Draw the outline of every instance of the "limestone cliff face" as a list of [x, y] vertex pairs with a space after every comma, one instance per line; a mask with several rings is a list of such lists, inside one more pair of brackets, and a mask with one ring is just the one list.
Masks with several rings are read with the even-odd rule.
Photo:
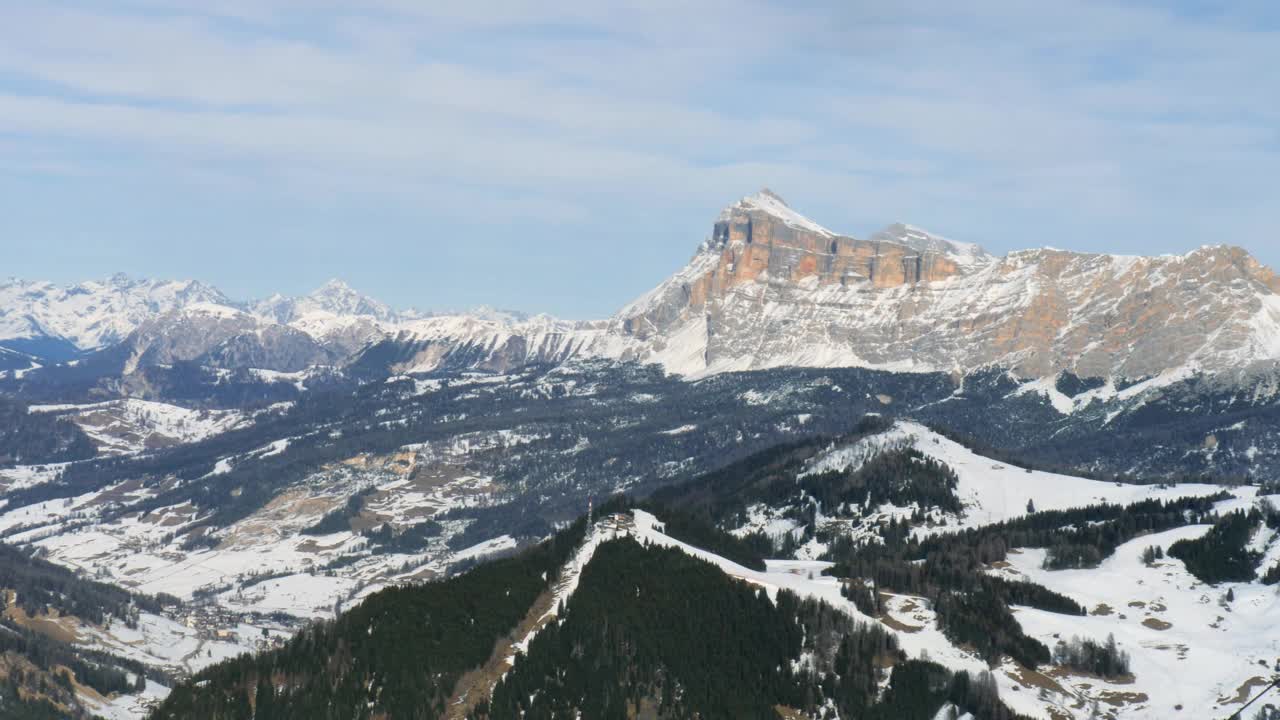
[[1183, 256], [1131, 257], [1040, 249], [994, 257], [975, 245], [955, 242], [907, 225], [893, 225], [863, 240], [835, 233], [795, 212], [776, 195], [765, 190], [725, 208], [687, 266], [607, 321], [576, 323], [544, 318], [469, 314], [423, 318], [400, 328], [402, 337], [378, 347], [376, 355], [394, 358], [396, 372], [425, 371], [442, 367], [476, 367], [501, 371], [532, 363], [557, 363], [586, 357], [660, 363], [670, 371], [688, 376], [785, 366], [873, 368], [964, 373], [984, 367], [1003, 367], [1024, 378], [1045, 378], [1065, 370], [1081, 376], [1137, 380], [1170, 371], [1226, 372], [1280, 362], [1280, 278], [1237, 247], [1206, 247]]
[[766, 190], [726, 208], [689, 266], [617, 315], [612, 330], [627, 341], [614, 346], [623, 357], [660, 362], [677, 373], [698, 374], [789, 365], [879, 367], [895, 370], [966, 371], [985, 366], [1004, 366], [1025, 377], [1043, 377], [1065, 370], [1092, 377], [1140, 378], [1183, 367], [1215, 371], [1280, 360], [1280, 278], [1237, 247], [1206, 247], [1184, 256], [1129, 257], [1044, 250], [1023, 251], [997, 259], [976, 246], [950, 241], [909, 226], [893, 225], [863, 241], [834, 233], [801, 216]]
[[713, 286], [725, 291], [741, 283], [754, 281], [767, 273], [768, 278], [796, 284], [814, 278], [819, 286], [867, 283], [876, 288], [890, 288], [922, 282], [940, 281], [962, 273], [958, 264], [941, 252], [917, 250], [892, 238], [861, 240], [788, 224], [785, 220], [751, 204], [741, 203], [730, 208], [714, 226], [713, 241], [721, 253]]

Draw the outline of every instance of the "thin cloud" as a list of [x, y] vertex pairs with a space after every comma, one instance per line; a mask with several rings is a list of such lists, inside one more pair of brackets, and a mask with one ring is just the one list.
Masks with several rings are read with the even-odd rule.
[[[1209, 14], [1139, 3], [1091, 2], [1050, 5], [1001, 0], [881, 4], [683, 3], [422, 3], [405, 0], [266, 0], [199, 3], [186, 0], [133, 0], [113, 3], [62, 2], [0, 10], [0, 173], [20, 188], [27, 173], [43, 179], [123, 176], [170, 193], [251, 194], [285, 212], [294, 202], [385, 204], [395, 212], [438, 217], [469, 237], [501, 237], [518, 221], [539, 245], [568, 258], [601, 240], [582, 229], [609, 227], [621, 246], [645, 232], [637, 224], [672, 230], [603, 273], [600, 298], [581, 302], [594, 311], [616, 306], [687, 255], [720, 205], [768, 183], [825, 224], [861, 234], [894, 220], [912, 221], [1001, 250], [1042, 243], [1088, 250], [1171, 252], [1222, 240], [1244, 244], [1275, 265], [1280, 253], [1257, 235], [1280, 220], [1269, 189], [1279, 169], [1280, 80], [1268, 70], [1280, 61], [1280, 31], [1266, 3]], [[512, 291], [536, 297], [540, 285], [516, 278]]]

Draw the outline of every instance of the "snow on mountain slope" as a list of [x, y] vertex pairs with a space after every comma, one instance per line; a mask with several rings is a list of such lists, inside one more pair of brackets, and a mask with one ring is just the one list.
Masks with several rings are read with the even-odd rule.
[[[1065, 509], [1103, 503], [1127, 505], [1148, 499], [1168, 499], [1212, 495], [1222, 490], [1220, 485], [1186, 483], [1166, 486], [1114, 483], [1015, 467], [984, 457], [918, 423], [901, 421], [887, 431], [850, 444], [838, 445], [812, 459], [804, 474], [814, 474], [835, 470], [856, 469], [876, 454], [890, 448], [911, 447], [951, 468], [958, 477], [956, 492], [964, 508], [963, 516], [948, 519], [948, 524], [937, 529], [948, 530], [993, 524], [1026, 515], [1029, 501], [1039, 511]], [[887, 506], [880, 510], [899, 516], [909, 516], [915, 508], [894, 508]], [[1243, 487], [1235, 491], [1243, 497], [1251, 498], [1257, 488]]]
[[406, 374], [428, 372], [445, 367], [471, 367], [502, 372], [532, 363], [559, 363], [576, 357], [619, 356], [622, 339], [608, 336], [604, 322], [565, 322], [545, 315], [529, 317], [481, 313], [431, 316], [403, 323], [395, 342], [408, 350], [407, 356], [392, 366], [392, 372]]
[[[710, 552], [686, 544], [663, 533], [661, 522], [651, 514], [640, 510], [633, 510], [635, 537], [640, 542], [676, 548], [715, 565], [728, 575], [763, 588], [774, 600], [780, 590], [788, 590], [798, 595], [823, 601], [861, 622], [878, 623], [897, 636], [901, 648], [911, 657], [926, 657], [953, 670], [962, 670], [976, 674], [988, 669], [986, 663], [975, 655], [952, 644], [937, 628], [927, 602], [920, 598], [911, 598], [913, 607], [923, 608], [917, 612], [924, 621], [905, 632], [901, 623], [886, 623], [863, 614], [840, 592], [842, 580], [822, 574], [832, 563], [817, 561], [767, 561], [766, 571], [751, 570]], [[1007, 667], [995, 674], [1003, 699], [1013, 710], [1037, 717], [1045, 717], [1045, 705], [1037, 702], [1032, 693], [1024, 693], [1013, 668]]]
[[874, 241], [894, 243], [910, 247], [922, 253], [941, 253], [965, 269], [973, 269], [980, 265], [988, 264], [995, 259], [977, 244], [957, 241], [934, 234], [921, 228], [906, 224], [896, 223], [872, 235], [870, 239]]
[[1067, 369], [1082, 377], [1143, 379], [1183, 367], [1212, 373], [1280, 360], [1277, 344], [1280, 278], [1239, 248], [1208, 246], [1181, 256], [1141, 257], [1077, 253], [1050, 249], [1026, 250], [995, 259], [977, 246], [948, 240], [908, 225], [894, 225], [864, 240], [835, 234], [795, 212], [772, 193], [763, 192], [728, 207], [687, 267], [614, 317], [613, 331], [625, 338], [623, 357], [664, 362], [672, 371], [696, 376], [728, 371], [789, 366], [863, 366], [898, 371], [967, 371], [990, 366], [1006, 367], [1027, 378], [1049, 377]]
[[383, 303], [356, 291], [343, 281], [332, 279], [306, 296], [292, 298], [276, 294], [265, 300], [252, 303], [251, 310], [258, 315], [272, 318], [277, 322], [290, 323], [301, 317], [317, 312], [337, 316], [370, 318], [380, 321], [392, 321], [398, 316], [390, 307]]
[[[1228, 715], [1267, 678], [1280, 655], [1280, 600], [1273, 588], [1256, 583], [1234, 583], [1215, 588], [1205, 586], [1184, 570], [1181, 561], [1166, 559], [1149, 568], [1140, 561], [1141, 550], [1152, 544], [1165, 548], [1178, 539], [1202, 535], [1209, 526], [1189, 526], [1136, 539], [1125, 544], [1096, 570], [1041, 570], [1044, 549], [1027, 548], [1011, 551], [1008, 566], [991, 572], [1037, 583], [1073, 598], [1093, 611], [1086, 618], [1019, 607], [1014, 610], [1025, 631], [1051, 648], [1060, 640], [1077, 636], [1103, 642], [1111, 633], [1132, 659], [1133, 681], [1107, 681], [1054, 666], [1031, 673], [1007, 661], [994, 671], [1002, 700], [1017, 712], [1048, 720], [1087, 719], [1096, 703], [1106, 716], [1123, 720], [1160, 720], [1174, 716], [1213, 717]], [[840, 594], [840, 581], [820, 574], [831, 564], [818, 561], [768, 561], [766, 571], [755, 571], [665, 535], [659, 520], [646, 512], [634, 511], [634, 533], [638, 541], [678, 548], [715, 565], [728, 574], [766, 589], [773, 598], [780, 588], [825, 601], [862, 622], [879, 622], [896, 635], [902, 648], [912, 657], [927, 657], [952, 669], [980, 672], [988, 666], [965, 649], [954, 646], [936, 627], [936, 618], [925, 598], [900, 595], [886, 597], [887, 619], [876, 620], [863, 615]], [[1240, 498], [1217, 505], [1220, 512], [1254, 503], [1253, 488], [1244, 488]], [[1228, 590], [1234, 593], [1235, 601], [1225, 601]]]
[[1081, 376], [1131, 380], [1231, 371], [1253, 364], [1280, 362], [1280, 278], [1237, 247], [1205, 247], [1183, 256], [1137, 257], [1076, 253], [1047, 249], [1021, 251], [998, 259], [974, 244], [950, 240], [909, 225], [896, 224], [863, 240], [834, 233], [795, 211], [767, 189], [727, 207], [686, 266], [602, 323], [479, 317], [473, 314], [433, 317], [405, 327], [407, 338], [424, 346], [416, 363], [399, 365], [400, 370], [436, 368], [450, 360], [506, 369], [522, 362], [558, 362], [572, 356], [654, 362], [690, 379], [725, 372], [782, 367], [866, 367], [903, 372], [966, 372], [997, 365], [1026, 378], [1050, 378], [1065, 370]]
[[[1094, 678], [1065, 674], [1054, 677], [1067, 692], [1096, 691], [1101, 684], [1117, 705], [1119, 718], [1211, 717], [1224, 717], [1238, 709], [1243, 700], [1261, 688], [1280, 655], [1280, 600], [1274, 588], [1257, 583], [1225, 583], [1217, 587], [1207, 586], [1188, 573], [1180, 560], [1165, 558], [1148, 567], [1139, 557], [1147, 546], [1166, 548], [1178, 539], [1200, 537], [1209, 525], [1184, 527], [1138, 538], [1123, 545], [1096, 570], [1041, 570], [1044, 549], [1025, 549], [1009, 556], [1010, 566], [998, 572], [1007, 576], [1029, 580], [1072, 597], [1092, 610], [1089, 617], [1066, 617], [1029, 608], [1017, 608], [1016, 616], [1026, 632], [1052, 647], [1057, 638], [1086, 637], [1101, 641], [1114, 634], [1119, 646], [1130, 653], [1134, 681], [1107, 686]], [[1226, 600], [1229, 591], [1235, 600]]]
[[[1149, 499], [1167, 500], [1181, 497], [1208, 496], [1223, 490], [1219, 485], [1189, 483], [1165, 486], [1113, 483], [1008, 466], [977, 454], [959, 444], [919, 424], [904, 421], [894, 429], [906, 435], [906, 441], [925, 454], [942, 462], [955, 471], [959, 479], [957, 493], [965, 507], [965, 514], [960, 523], [962, 527], [976, 527], [1026, 515], [1028, 502], [1033, 502], [1036, 510], [1058, 510], [1104, 503], [1127, 505]], [[1257, 488], [1245, 487], [1235, 491], [1250, 498]]]
[[67, 417], [83, 429], [98, 446], [100, 454], [112, 455], [137, 453], [189, 442], [196, 442], [246, 424], [250, 421], [241, 413], [233, 411], [205, 410], [193, 410], [164, 403], [130, 399], [83, 405], [36, 405], [29, 408], [30, 412], [53, 413]]
[[765, 213], [780, 220], [788, 226], [829, 237], [835, 237], [836, 234], [792, 209], [781, 197], [769, 189], [765, 188], [755, 194], [746, 197], [722, 211], [719, 217], [720, 222], [727, 223], [732, 221], [736, 213], [757, 211]]
[[[835, 233], [796, 211], [775, 193], [765, 190], [725, 207], [687, 265], [605, 321], [576, 322], [482, 311], [433, 315], [395, 311], [335, 280], [302, 298], [275, 297], [241, 306], [200, 284], [117, 279], [67, 288], [17, 281], [0, 286], [0, 339], [45, 337], [70, 341], [82, 349], [119, 341], [144, 322], [194, 304], [241, 308], [265, 325], [296, 330], [342, 361], [384, 341], [379, 358], [392, 356], [393, 372], [412, 372], [459, 366], [503, 370], [528, 363], [557, 363], [576, 357], [659, 363], [672, 372], [692, 378], [725, 372], [783, 367], [866, 367], [903, 372], [965, 372], [996, 366], [1027, 379], [1050, 378], [1065, 370], [1080, 376], [1132, 382], [1177, 372], [1221, 373], [1260, 364], [1275, 368], [1280, 362], [1280, 277], [1239, 248], [1210, 245], [1181, 256], [1139, 257], [1034, 249], [995, 258], [976, 244], [954, 241], [907, 224], [894, 224], [864, 239]], [[227, 363], [262, 352], [241, 350], [223, 357]], [[294, 361], [326, 362], [300, 353], [292, 340]]]
[[89, 281], [70, 286], [60, 286], [47, 282], [36, 282], [13, 279], [0, 283], [0, 340], [48, 337], [67, 340], [83, 351], [120, 342], [142, 322], [158, 314], [200, 303], [229, 304], [227, 298], [215, 289], [194, 281], [134, 280], [119, 274], [103, 281]]

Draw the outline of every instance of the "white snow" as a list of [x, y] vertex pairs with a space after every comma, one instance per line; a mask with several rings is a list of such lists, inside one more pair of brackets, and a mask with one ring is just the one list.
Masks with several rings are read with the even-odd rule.
[[121, 274], [105, 280], [84, 282], [73, 286], [61, 286], [42, 281], [10, 280], [0, 283], [0, 338], [33, 338], [47, 335], [66, 339], [83, 351], [120, 341], [145, 320], [165, 312], [196, 304], [212, 304], [229, 302], [217, 290], [192, 281], [133, 280]]
[[[1280, 654], [1280, 599], [1273, 588], [1256, 583], [1227, 583], [1215, 588], [1204, 585], [1187, 572], [1180, 561], [1168, 557], [1149, 568], [1139, 558], [1144, 548], [1153, 545], [1166, 549], [1176, 540], [1201, 536], [1210, 526], [1188, 526], [1138, 538], [1123, 545], [1096, 570], [1042, 570], [1043, 549], [1025, 549], [1008, 557], [1012, 567], [1001, 572], [1027, 579], [1067, 595], [1094, 611], [1088, 618], [1072, 617], [1019, 607], [1016, 616], [1026, 632], [1051, 646], [1057, 637], [1079, 636], [1102, 640], [1113, 634], [1121, 648], [1130, 654], [1135, 681], [1112, 689], [1144, 693], [1149, 700], [1120, 709], [1119, 718], [1164, 718], [1181, 715], [1192, 717], [1225, 717], [1240, 706], [1230, 701], [1251, 677], [1271, 677], [1271, 668]], [[1073, 691], [1082, 692], [1098, 681], [1083, 677], [1065, 677], [1058, 681]], [[1234, 592], [1234, 603], [1224, 600], [1228, 590]]]
[[29, 408], [30, 412], [59, 414], [66, 417], [83, 429], [98, 447], [100, 454], [113, 455], [137, 453], [175, 444], [197, 442], [221, 433], [247, 425], [252, 422], [240, 412], [226, 410], [190, 409], [166, 403], [133, 399], [124, 399], [83, 405], [34, 405]]
[[833, 232], [795, 211], [777, 195], [768, 189], [764, 189], [753, 195], [745, 197], [736, 204], [723, 212], [720, 220], [727, 219], [730, 211], [734, 209], [751, 210], [759, 210], [779, 219], [790, 226], [827, 236], [835, 236]]
[[680, 426], [661, 431], [659, 431], [659, 434], [670, 436], [685, 434], [695, 431], [698, 426], [694, 424], [686, 424]]
[[[886, 448], [910, 446], [950, 467], [958, 476], [956, 492], [965, 509], [965, 516], [939, 530], [953, 530], [959, 527], [977, 527], [1026, 515], [1029, 500], [1037, 510], [1058, 510], [1104, 503], [1127, 505], [1150, 498], [1165, 499], [1214, 495], [1225, 488], [1217, 485], [1188, 483], [1168, 486], [1124, 484], [1099, 481], [1040, 471], [1030, 471], [1001, 463], [979, 455], [918, 423], [898, 422], [888, 431], [847, 445], [835, 447], [811, 460], [805, 474], [855, 467]], [[1245, 487], [1236, 490], [1245, 497], [1251, 499], [1257, 488]]]

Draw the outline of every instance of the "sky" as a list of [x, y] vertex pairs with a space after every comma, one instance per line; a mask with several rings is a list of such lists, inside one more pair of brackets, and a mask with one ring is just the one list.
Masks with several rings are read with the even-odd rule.
[[138, 277], [200, 279], [239, 299], [306, 292], [334, 276], [394, 306], [444, 310], [486, 305], [578, 318], [605, 317], [685, 264], [724, 206], [767, 185], [816, 222], [856, 238], [900, 220], [1001, 253], [1034, 246], [1136, 254], [1183, 253], [1205, 244], [1243, 245], [1270, 266], [1280, 268], [1280, 2], [1027, 2], [1023, 0], [777, 2], [430, 0], [0, 0], [0, 275], [71, 283], [123, 271]]

